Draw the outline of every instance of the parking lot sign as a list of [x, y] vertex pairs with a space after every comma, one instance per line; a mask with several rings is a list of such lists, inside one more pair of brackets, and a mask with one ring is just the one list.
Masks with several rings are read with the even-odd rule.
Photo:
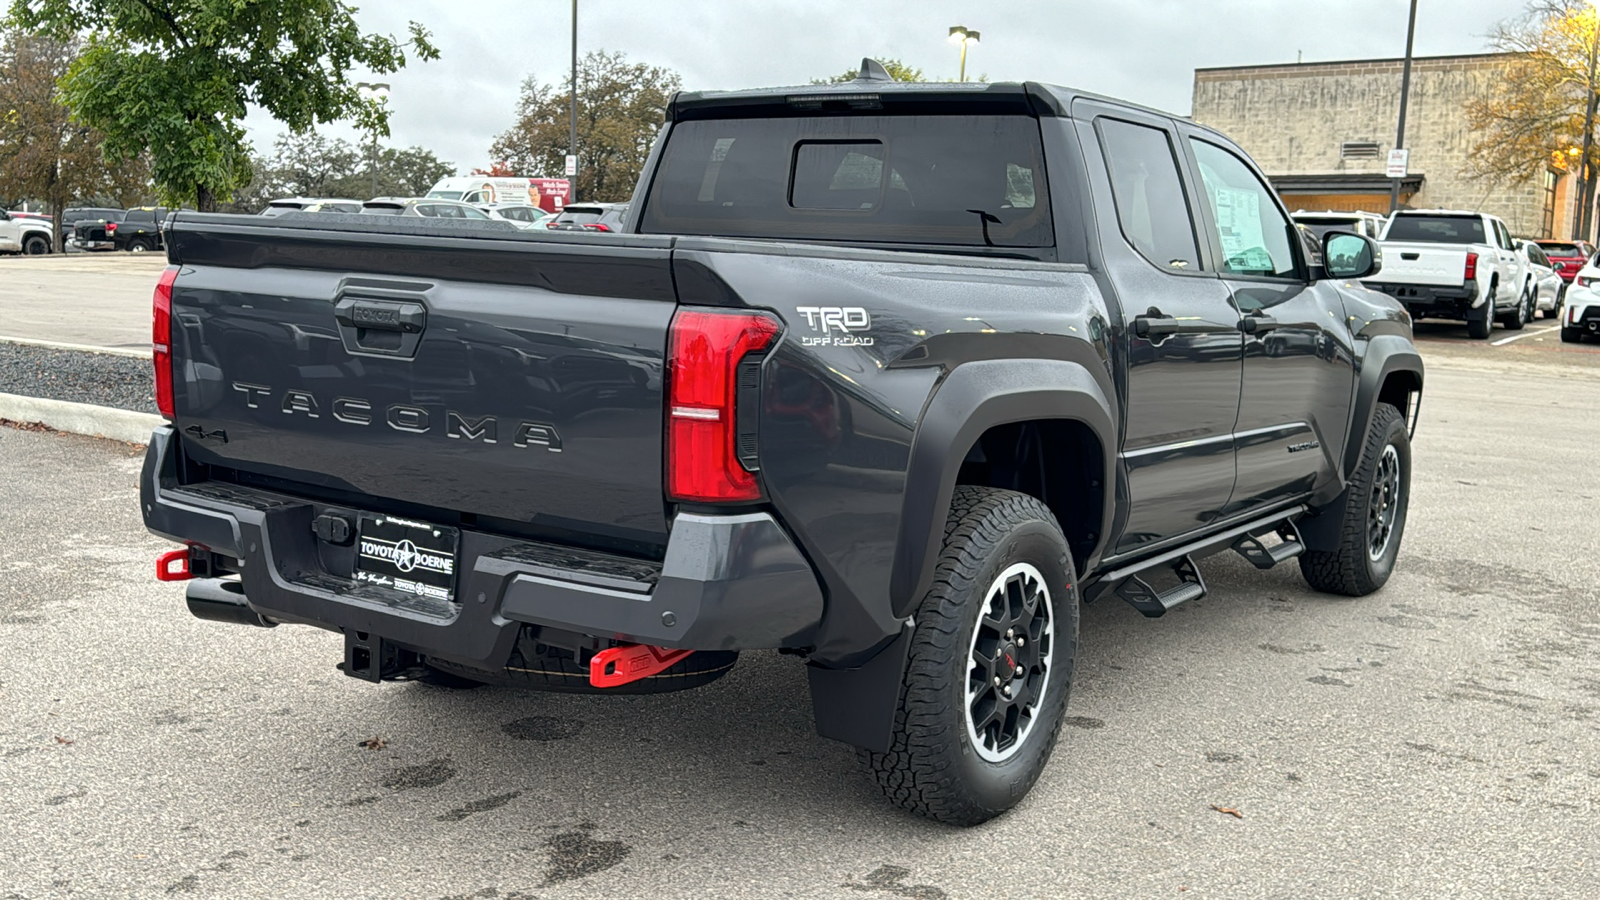
[[1387, 159], [1386, 176], [1392, 179], [1398, 179], [1406, 177], [1408, 170], [1409, 149], [1395, 149], [1390, 151]]
[[565, 158], [565, 175], [570, 178], [576, 175], [577, 169], [577, 156], [569, 154]]

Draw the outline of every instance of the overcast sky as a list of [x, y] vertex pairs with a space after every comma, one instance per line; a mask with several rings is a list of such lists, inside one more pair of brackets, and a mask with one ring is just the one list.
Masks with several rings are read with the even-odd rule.
[[[798, 84], [856, 67], [863, 56], [899, 58], [937, 79], [957, 74], [959, 48], [948, 43], [948, 28], [959, 24], [980, 32], [982, 41], [969, 50], [968, 76], [983, 74], [996, 81], [1031, 80], [1074, 86], [1187, 115], [1191, 106], [1193, 70], [1200, 67], [1315, 61], [1403, 56], [1408, 3], [1402, 0], [831, 0], [579, 0], [579, 50], [624, 51], [630, 59], [675, 69], [688, 89], [727, 89]], [[408, 19], [430, 27], [443, 57], [385, 78], [393, 84], [393, 143], [428, 147], [465, 172], [488, 163], [488, 146], [513, 120], [519, 85], [526, 76], [557, 82], [569, 68], [571, 0], [357, 0], [362, 29], [403, 35]], [[1521, 11], [1522, 0], [1420, 0], [1416, 55], [1440, 55], [1482, 52], [1492, 25]], [[258, 150], [267, 151], [281, 127], [259, 111], [246, 122]], [[352, 137], [350, 129], [329, 127], [327, 133]]]

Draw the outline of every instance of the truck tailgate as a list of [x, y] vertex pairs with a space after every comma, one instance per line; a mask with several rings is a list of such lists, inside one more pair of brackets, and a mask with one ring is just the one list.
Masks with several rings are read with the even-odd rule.
[[1463, 285], [1467, 251], [1464, 247], [1428, 243], [1382, 242], [1380, 246], [1382, 253], [1382, 270], [1373, 280], [1388, 283], [1439, 286], [1458, 286]]
[[663, 357], [675, 300], [666, 238], [469, 233], [429, 220], [341, 223], [319, 219], [315, 228], [285, 219], [239, 223], [236, 217], [180, 215], [171, 229], [172, 259], [181, 265], [172, 295], [176, 425], [191, 459], [333, 492], [350, 492], [397, 513], [420, 507], [648, 544], [662, 543], [666, 530], [662, 483]]

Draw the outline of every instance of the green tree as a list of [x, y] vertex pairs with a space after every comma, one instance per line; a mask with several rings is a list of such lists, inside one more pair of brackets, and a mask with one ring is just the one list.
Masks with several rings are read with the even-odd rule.
[[439, 159], [433, 152], [421, 147], [382, 148], [377, 155], [377, 194], [372, 194], [372, 156], [369, 149], [338, 138], [328, 138], [314, 131], [301, 134], [284, 134], [275, 141], [271, 157], [251, 156], [251, 180], [236, 190], [232, 200], [219, 206], [220, 211], [255, 214], [275, 199], [292, 196], [312, 197], [365, 198], [371, 196], [421, 196], [442, 178], [455, 173], [455, 164]]
[[[1466, 104], [1467, 124], [1476, 137], [1469, 156], [1475, 175], [1492, 183], [1525, 183], [1549, 170], [1578, 173], [1584, 200], [1581, 221], [1573, 224], [1581, 236], [1590, 233], [1597, 175], [1600, 171], [1600, 144], [1592, 140], [1600, 82], [1596, 69], [1600, 45], [1597, 11], [1588, 0], [1532, 0], [1522, 16], [1500, 24], [1490, 36], [1491, 47], [1512, 56], [1503, 75], [1495, 80], [1490, 94]], [[1588, 167], [1582, 165], [1586, 121], [1590, 127]]]
[[[906, 64], [896, 59], [878, 60], [894, 80], [902, 82], [923, 82], [927, 80], [922, 70]], [[858, 68], [852, 68], [838, 75], [826, 78], [812, 80], [811, 84], [835, 84], [853, 81], [859, 76], [860, 72]]]
[[[576, 195], [587, 200], [625, 200], [630, 196], [655, 137], [664, 121], [664, 110], [671, 95], [681, 87], [681, 77], [670, 69], [629, 62], [624, 54], [593, 51], [581, 59], [578, 74], [578, 171], [574, 186]], [[564, 171], [564, 157], [568, 153], [571, 76], [559, 84], [544, 84], [531, 76], [523, 83], [514, 126], [496, 139], [490, 150], [490, 158], [504, 162], [523, 177], [557, 176]]]
[[155, 180], [167, 202], [210, 210], [253, 176], [242, 121], [252, 103], [300, 133], [323, 123], [353, 118], [367, 132], [388, 134], [388, 111], [380, 101], [362, 97], [350, 79], [352, 71], [392, 74], [406, 64], [408, 52], [425, 61], [439, 56], [426, 28], [411, 22], [409, 42], [391, 36], [361, 33], [354, 19], [354, 9], [340, 0], [18, 0], [11, 0], [10, 19], [16, 26], [64, 40], [89, 34], [84, 50], [60, 82], [62, 100], [80, 122], [103, 133], [108, 156], [127, 159], [148, 152]]
[[73, 203], [88, 199], [107, 199], [122, 204], [133, 204], [151, 196], [148, 164], [141, 156], [108, 164], [102, 160], [102, 135], [74, 121], [58, 98], [56, 84], [77, 56], [78, 44], [13, 30], [0, 34], [0, 202], [10, 205], [23, 200], [45, 200], [55, 217], [55, 250], [60, 253], [63, 239], [59, 213]]

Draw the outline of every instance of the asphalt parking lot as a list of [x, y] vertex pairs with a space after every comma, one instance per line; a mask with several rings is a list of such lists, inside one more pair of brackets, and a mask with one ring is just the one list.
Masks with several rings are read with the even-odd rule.
[[112, 252], [0, 257], [0, 283], [5, 285], [5, 297], [0, 302], [0, 337], [62, 342], [132, 350], [150, 350], [150, 306], [153, 289], [166, 262], [165, 253], [135, 254]]
[[338, 638], [304, 628], [252, 629], [197, 622], [183, 608], [181, 587], [155, 583], [151, 561], [169, 546], [142, 531], [136, 505], [137, 449], [94, 439], [0, 428], [0, 540], [0, 835], [0, 897], [882, 897], [1594, 897], [1600, 894], [1600, 494], [1600, 344], [1562, 345], [1537, 322], [1512, 344], [1466, 341], [1457, 325], [1419, 325], [1429, 380], [1416, 447], [1411, 519], [1397, 574], [1380, 594], [1357, 601], [1311, 594], [1292, 566], [1262, 573], [1227, 555], [1203, 563], [1213, 594], [1154, 621], [1115, 601], [1087, 607], [1069, 724], [1046, 776], [1020, 809], [981, 828], [961, 832], [904, 815], [881, 801], [846, 748], [814, 737], [801, 664], [774, 654], [748, 654], [729, 677], [700, 691], [653, 698], [579, 697], [360, 683], [337, 672]]

